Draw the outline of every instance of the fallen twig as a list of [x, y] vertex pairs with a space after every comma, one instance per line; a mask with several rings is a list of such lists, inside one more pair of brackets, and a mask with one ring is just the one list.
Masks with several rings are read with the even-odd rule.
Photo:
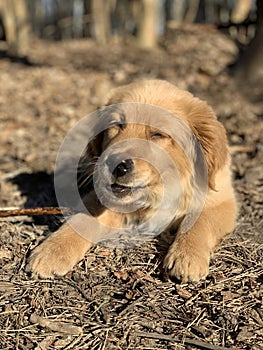
[[[193, 345], [202, 349], [217, 350], [238, 350], [235, 348], [231, 348], [214, 345], [201, 340], [186, 338], [181, 338], [157, 333], [137, 332], [136, 331], [136, 335], [140, 337], [150, 338], [155, 339], [159, 339], [173, 342], [182, 343], [190, 345]], [[243, 349], [238, 349], [241, 350]]]
[[44, 318], [34, 313], [30, 315], [30, 322], [34, 323], [35, 324], [39, 324], [40, 326], [48, 328], [53, 331], [73, 335], [82, 333], [82, 328], [68, 323], [50, 320], [48, 318]]
[[66, 208], [60, 207], [62, 208], [56, 207], [39, 207], [37, 208], [32, 208], [12, 209], [0, 209], [0, 217], [24, 216], [48, 215], [57, 215], [68, 214], [72, 211], [68, 208]]
[[241, 153], [252, 153], [254, 150], [254, 146], [250, 145], [234, 145], [229, 147], [230, 153], [230, 154]]

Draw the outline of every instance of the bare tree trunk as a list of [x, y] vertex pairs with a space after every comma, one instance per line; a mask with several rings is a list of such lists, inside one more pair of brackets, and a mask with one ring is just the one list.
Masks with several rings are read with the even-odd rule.
[[111, 8], [111, 1], [109, 0], [92, 0], [92, 12], [94, 29], [95, 39], [98, 43], [104, 45], [109, 41], [111, 34], [110, 12]]
[[2, 16], [8, 45], [8, 49], [10, 53], [18, 55], [24, 55], [27, 53], [29, 40], [30, 26], [27, 7], [26, 0], [18, 0], [20, 1], [12, 0], [0, 0], [0, 12]]
[[73, 3], [73, 37], [82, 37], [83, 35], [83, 25], [84, 7], [83, 0], [74, 0]]
[[195, 21], [198, 11], [200, 3], [200, 0], [189, 0], [189, 6], [185, 16], [185, 22], [189, 23], [193, 23]]
[[140, 22], [138, 37], [138, 41], [140, 46], [146, 48], [152, 48], [156, 46], [157, 44], [157, 29], [158, 9], [158, 5], [157, 0], [142, 0], [142, 4], [143, 6], [142, 10], [142, 14]]
[[259, 80], [263, 81], [263, 4], [262, 0], [257, 0], [257, 25], [256, 34], [247, 52], [246, 63], [247, 67], [245, 68], [249, 77], [251, 81], [255, 81]]
[[256, 33], [255, 37], [242, 56], [237, 64], [237, 69], [236, 73], [238, 78], [243, 80], [248, 88], [250, 94], [256, 97], [262, 98], [263, 94], [263, 0], [257, 0], [257, 22]]
[[236, 0], [235, 2], [235, 6], [232, 12], [231, 17], [231, 21], [234, 23], [240, 23], [244, 21], [248, 16], [251, 8], [252, 2], [252, 0]]
[[184, 19], [187, 6], [187, 2], [183, 0], [173, 0], [171, 7], [172, 20], [176, 23], [182, 23]]

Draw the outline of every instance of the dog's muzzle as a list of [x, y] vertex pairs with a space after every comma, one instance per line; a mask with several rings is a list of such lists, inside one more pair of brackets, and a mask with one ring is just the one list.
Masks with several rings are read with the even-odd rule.
[[122, 197], [133, 194], [132, 193], [132, 187], [127, 185], [126, 184], [127, 179], [130, 174], [131, 174], [135, 167], [133, 160], [130, 158], [125, 159], [125, 156], [118, 154], [114, 154], [109, 156], [106, 162], [107, 165], [110, 172], [112, 176], [112, 184], [110, 185], [111, 189], [111, 190], [116, 197]]

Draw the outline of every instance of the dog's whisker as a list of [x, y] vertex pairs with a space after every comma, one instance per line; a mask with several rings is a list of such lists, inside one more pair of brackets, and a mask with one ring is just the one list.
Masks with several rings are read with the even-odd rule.
[[90, 175], [84, 177], [84, 179], [80, 182], [78, 183], [78, 187], [81, 188], [82, 188], [86, 185], [88, 185], [91, 181], [93, 176], [93, 172], [92, 174], [88, 174]]

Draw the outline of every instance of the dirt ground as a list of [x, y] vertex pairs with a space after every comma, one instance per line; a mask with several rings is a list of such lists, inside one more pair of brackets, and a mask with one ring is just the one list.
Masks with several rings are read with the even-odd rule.
[[0, 349], [42, 350], [49, 349], [142, 349], [146, 350], [177, 349], [210, 349], [217, 350], [229, 348], [259, 350], [263, 348], [262, 269], [263, 224], [262, 217], [263, 173], [262, 169], [263, 133], [263, 100], [249, 100], [243, 88], [247, 83], [235, 81], [226, 67], [236, 60], [237, 50], [234, 44], [222, 34], [215, 31], [196, 30], [192, 31], [179, 31], [151, 53], [130, 45], [124, 46], [116, 41], [105, 48], [87, 40], [58, 43], [33, 42], [28, 60], [20, 60], [6, 55], [4, 46], [0, 51], [0, 177], [0, 208], [56, 206], [53, 185], [53, 171], [58, 148], [66, 133], [75, 122], [97, 108], [103, 102], [105, 95], [110, 88], [144, 77], [166, 79], [208, 101], [226, 127], [233, 156], [234, 182], [240, 206], [240, 214], [235, 232], [225, 239], [212, 258], [210, 273], [206, 280], [195, 284], [179, 284], [169, 281], [162, 270], [162, 260], [167, 247], [163, 241], [156, 241], [128, 250], [95, 247], [67, 276], [53, 280], [33, 280], [25, 268], [29, 253], [47, 234], [58, 226], [61, 217], [29, 217], [1, 218], [0, 223]]

